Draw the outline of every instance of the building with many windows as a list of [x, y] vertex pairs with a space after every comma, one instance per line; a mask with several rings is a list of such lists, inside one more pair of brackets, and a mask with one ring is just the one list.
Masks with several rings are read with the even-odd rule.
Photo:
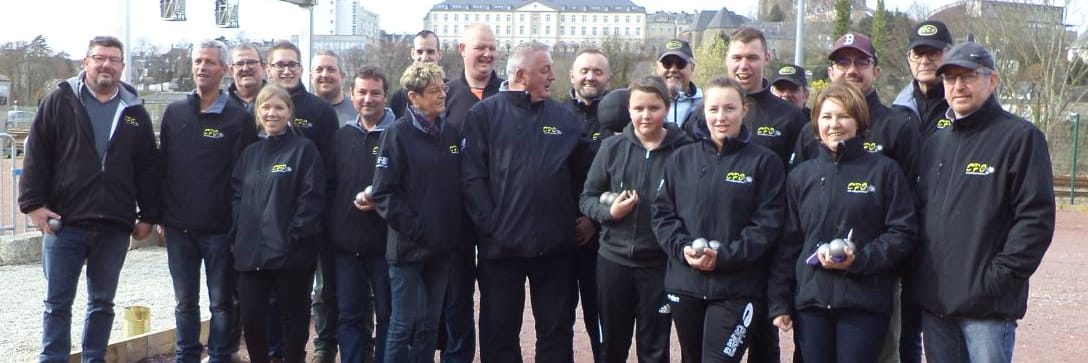
[[501, 50], [528, 41], [537, 41], [551, 45], [599, 45], [609, 39], [616, 39], [628, 44], [643, 44], [646, 39], [646, 9], [628, 0], [528, 0], [445, 0], [431, 8], [424, 19], [424, 27], [437, 33], [449, 47], [456, 43], [465, 27], [474, 23], [488, 23], [495, 32]]

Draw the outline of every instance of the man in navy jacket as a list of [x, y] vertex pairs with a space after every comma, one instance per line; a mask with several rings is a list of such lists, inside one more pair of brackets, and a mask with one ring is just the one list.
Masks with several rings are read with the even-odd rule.
[[537, 335], [536, 360], [543, 362], [568, 362], [573, 360], [571, 316], [574, 308], [574, 260], [578, 181], [583, 180], [591, 160], [588, 141], [583, 135], [584, 126], [571, 112], [550, 98], [550, 86], [555, 77], [547, 45], [529, 41], [513, 48], [507, 67], [507, 74], [511, 75], [507, 90], [482, 101], [470, 109], [464, 124], [463, 175], [466, 208], [479, 232], [478, 258], [481, 301], [480, 345], [482, 362], [521, 362], [519, 338], [525, 291], [525, 279], [529, 278]]

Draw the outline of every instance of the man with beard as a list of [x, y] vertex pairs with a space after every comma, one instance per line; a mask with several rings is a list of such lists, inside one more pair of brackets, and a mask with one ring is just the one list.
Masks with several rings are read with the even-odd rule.
[[228, 93], [232, 100], [236, 102], [252, 113], [252, 105], [258, 93], [265, 83], [265, 62], [258, 47], [251, 43], [243, 43], [234, 47], [231, 52], [231, 66], [233, 82], [228, 89]]
[[[865, 149], [870, 152], [879, 152], [896, 161], [909, 180], [913, 180], [914, 160], [920, 146], [920, 138], [918, 127], [904, 113], [895, 111], [881, 103], [873, 84], [879, 78], [880, 72], [877, 55], [869, 37], [858, 33], [846, 33], [837, 40], [828, 58], [831, 62], [827, 69], [831, 82], [848, 82], [860, 89], [866, 96], [870, 117], [869, 134], [864, 144]], [[819, 141], [814, 132], [804, 132], [798, 142], [793, 161], [794, 165], [817, 156], [819, 152]]]
[[137, 240], [147, 237], [160, 216], [158, 153], [151, 119], [138, 97], [136, 89], [119, 81], [124, 69], [122, 43], [115, 37], [99, 36], [90, 41], [81, 74], [60, 83], [42, 102], [29, 133], [18, 201], [21, 212], [28, 215], [38, 229], [44, 233], [42, 244], [42, 266], [46, 283], [42, 347], [39, 362], [68, 362], [71, 349], [71, 308], [81, 273], [86, 264], [86, 293], [88, 300], [83, 332], [82, 359], [88, 362], [104, 362], [114, 317], [114, 298], [131, 236]]
[[939, 80], [936, 71], [943, 63], [944, 52], [951, 46], [952, 37], [944, 22], [933, 20], [920, 22], [914, 27], [909, 37], [910, 41], [907, 59], [913, 78], [912, 82], [902, 89], [893, 102], [893, 108], [908, 112], [920, 121], [919, 130], [923, 136], [930, 136], [938, 130], [951, 126], [951, 121], [944, 116], [949, 106], [944, 97], [943, 83]]
[[[565, 105], [567, 109], [575, 113], [584, 123], [585, 134], [590, 138], [590, 148], [595, 155], [603, 139], [612, 134], [598, 123], [597, 109], [601, 100], [610, 87], [612, 74], [607, 56], [599, 50], [590, 48], [578, 52], [569, 75], [573, 88], [570, 94], [571, 98]], [[576, 255], [576, 268], [575, 275], [577, 292], [575, 296], [580, 298], [584, 325], [590, 340], [594, 361], [601, 362], [601, 332], [599, 326], [599, 310], [597, 298], [596, 267], [598, 245], [597, 236], [597, 227], [587, 216], [578, 216], [576, 225], [578, 248]], [[583, 179], [579, 184], [585, 184]]]
[[317, 51], [312, 60], [311, 79], [311, 85], [316, 95], [332, 106], [336, 112], [341, 126], [355, 121], [358, 114], [349, 98], [344, 95], [342, 89], [344, 79], [347, 75], [339, 65], [340, 58], [336, 53], [330, 50]]
[[[443, 363], [473, 362], [476, 339], [476, 325], [474, 316], [476, 271], [476, 246], [477, 238], [472, 222], [465, 213], [462, 228], [464, 245], [454, 251], [450, 265], [450, 277], [448, 281], [439, 338]], [[458, 49], [464, 64], [464, 71], [459, 77], [447, 82], [446, 107], [447, 126], [462, 130], [468, 110], [482, 100], [498, 93], [502, 80], [493, 69], [497, 56], [495, 35], [487, 24], [473, 24], [465, 28]], [[427, 51], [416, 53], [426, 55]]]
[[[317, 148], [323, 160], [330, 160], [330, 155], [333, 137], [340, 124], [337, 114], [331, 106], [322, 99], [307, 91], [301, 81], [300, 51], [295, 45], [287, 41], [280, 41], [275, 44], [269, 52], [266, 70], [272, 83], [279, 85], [290, 93], [294, 109], [294, 119], [289, 126], [311, 140]], [[314, 294], [313, 306], [316, 317], [315, 328], [317, 335], [314, 341], [315, 350], [312, 362], [330, 362], [335, 360], [337, 349], [335, 334], [335, 323], [338, 319], [335, 301], [335, 288], [328, 288]], [[334, 276], [332, 259], [328, 259], [326, 263], [320, 263], [318, 269], [322, 271], [324, 276]], [[320, 241], [321, 255], [320, 261], [325, 262], [328, 248], [324, 235], [315, 237], [315, 241]], [[334, 189], [335, 178], [327, 178], [328, 190]]]
[[582, 137], [584, 126], [572, 113], [550, 98], [550, 87], [555, 78], [547, 45], [532, 41], [514, 46], [507, 64], [507, 73], [512, 77], [506, 90], [473, 106], [464, 121], [463, 174], [465, 205], [479, 233], [479, 279], [481, 302], [480, 348], [482, 362], [518, 362], [522, 360], [519, 340], [525, 296], [526, 278], [529, 282], [536, 330], [536, 362], [573, 362], [571, 315], [575, 309], [574, 273], [573, 269], [576, 244], [577, 192], [591, 162], [588, 140]]
[[231, 226], [231, 177], [235, 162], [245, 148], [258, 137], [253, 117], [239, 103], [229, 101], [230, 95], [218, 88], [227, 68], [227, 49], [222, 42], [211, 40], [199, 43], [192, 56], [192, 71], [197, 89], [185, 99], [171, 103], [163, 114], [160, 137], [164, 168], [161, 181], [162, 189], [163, 226], [167, 243], [168, 263], [177, 302], [175, 312], [177, 331], [177, 362], [198, 362], [203, 350], [200, 341], [200, 269], [202, 262], [205, 267], [211, 321], [208, 336], [207, 349], [210, 362], [230, 362], [232, 334], [235, 328], [234, 290], [235, 286], [234, 261], [228, 232]]
[[[440, 47], [440, 41], [438, 35], [429, 30], [423, 30], [415, 34], [413, 41], [413, 47], [410, 54], [412, 60], [418, 62], [436, 62], [443, 57], [443, 53]], [[389, 100], [388, 105], [394, 112], [397, 119], [405, 115], [408, 103], [407, 91], [402, 88], [393, 93]]]
[[695, 113], [696, 105], [703, 97], [701, 89], [697, 88], [691, 81], [691, 77], [694, 71], [695, 65], [693, 53], [688, 42], [678, 39], [672, 39], [665, 43], [664, 50], [658, 58], [657, 67], [657, 74], [663, 78], [673, 98], [666, 120], [675, 124], [688, 132], [691, 127], [687, 122], [689, 116]]

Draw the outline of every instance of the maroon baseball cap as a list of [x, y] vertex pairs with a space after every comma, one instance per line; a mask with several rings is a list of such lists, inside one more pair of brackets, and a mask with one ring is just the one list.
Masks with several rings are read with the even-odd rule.
[[838, 52], [845, 49], [853, 49], [858, 51], [873, 59], [875, 64], [877, 60], [877, 53], [869, 37], [859, 33], [849, 32], [838, 38], [834, 44], [833, 48], [829, 55], [828, 59], [834, 61]]

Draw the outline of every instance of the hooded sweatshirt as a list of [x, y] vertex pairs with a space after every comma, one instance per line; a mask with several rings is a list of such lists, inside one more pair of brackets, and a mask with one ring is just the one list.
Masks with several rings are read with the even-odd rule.
[[[658, 147], [652, 150], [646, 150], [636, 135], [632, 125], [628, 124], [621, 136], [609, 138], [604, 141], [593, 162], [580, 199], [580, 208], [583, 213], [602, 225], [599, 254], [612, 262], [631, 267], [644, 267], [659, 266], [666, 263], [667, 256], [653, 234], [651, 222], [651, 208], [658, 185], [663, 175], [666, 162], [677, 148], [690, 143], [690, 139], [674, 124], [664, 123], [666, 135]], [[607, 191], [620, 192], [624, 190], [636, 190], [639, 196], [639, 202], [630, 213], [622, 219], [616, 220], [611, 217], [609, 205], [600, 204], [600, 195]]]

